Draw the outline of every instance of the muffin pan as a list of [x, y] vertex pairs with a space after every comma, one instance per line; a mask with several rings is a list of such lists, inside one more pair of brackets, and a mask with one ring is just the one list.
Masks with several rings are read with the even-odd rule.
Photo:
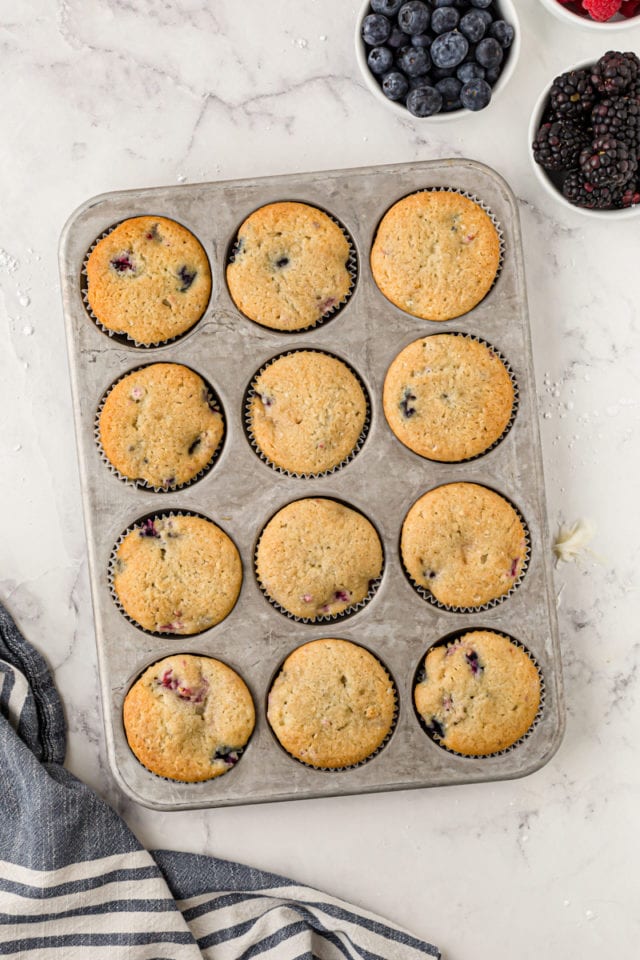
[[[513, 778], [531, 773], [548, 761], [559, 745], [564, 727], [563, 694], [519, 223], [515, 198], [506, 183], [491, 169], [472, 161], [455, 159], [113, 193], [89, 200], [72, 215], [62, 234], [60, 259], [108, 755], [114, 775], [127, 796], [150, 807], [169, 810], [360, 793]], [[382, 386], [387, 368], [402, 348], [420, 336], [457, 331], [487, 340], [509, 362], [519, 389], [518, 411], [510, 430], [492, 450], [474, 460], [455, 464], [426, 461], [402, 445], [388, 428], [382, 408]], [[493, 289], [473, 311], [452, 321], [430, 323], [410, 316], [387, 301], [370, 277], [369, 252], [378, 222], [389, 207], [405, 195], [423, 189], [455, 189], [474, 197], [492, 212], [503, 235], [504, 259]], [[336, 636], [365, 646], [386, 665], [398, 689], [398, 718], [392, 737], [371, 760], [350, 770], [326, 771], [303, 766], [282, 751], [266, 720], [266, 699], [272, 679], [290, 650], [309, 640]], [[346, 226], [357, 251], [358, 273], [349, 302], [321, 326], [299, 333], [282, 333], [255, 325], [235, 309], [225, 283], [226, 254], [241, 222], [260, 205], [279, 200], [298, 200], [321, 207]], [[129, 687], [148, 665], [177, 652], [205, 654], [221, 660], [240, 674], [252, 692], [257, 714], [255, 731], [239, 763], [226, 775], [196, 784], [167, 781], [151, 774], [133, 757], [122, 728], [122, 704]], [[203, 244], [211, 263], [214, 287], [205, 316], [181, 338], [161, 347], [140, 348], [104, 334], [89, 317], [83, 299], [82, 266], [91, 244], [116, 222], [141, 214], [171, 217], [189, 228]], [[503, 603], [475, 612], [451, 612], [426, 602], [409, 583], [399, 557], [400, 530], [407, 511], [424, 492], [442, 483], [467, 480], [486, 485], [510, 500], [525, 519], [531, 540], [527, 574]], [[196, 637], [149, 635], [127, 620], [116, 607], [109, 588], [109, 559], [121, 533], [140, 518], [169, 511], [203, 514], [226, 531], [240, 550], [244, 577], [240, 597], [226, 620]], [[545, 692], [544, 708], [527, 738], [501, 755], [470, 759], [449, 753], [428, 737], [417, 720], [412, 700], [414, 676], [429, 646], [456, 632], [483, 628], [511, 635], [530, 651], [541, 671]], [[225, 413], [226, 439], [214, 469], [184, 489], [160, 494], [123, 481], [102, 461], [94, 431], [96, 411], [110, 384], [142, 364], [171, 360], [193, 369], [214, 387]], [[262, 529], [277, 510], [297, 498], [330, 497], [352, 505], [370, 519], [382, 537], [386, 564], [377, 592], [365, 606], [337, 622], [301, 623], [284, 616], [263, 596], [254, 573], [255, 545]], [[273, 357], [299, 347], [332, 353], [353, 368], [366, 386], [372, 409], [368, 435], [356, 457], [322, 478], [301, 478], [279, 473], [257, 457], [244, 432], [244, 401], [254, 373]]]

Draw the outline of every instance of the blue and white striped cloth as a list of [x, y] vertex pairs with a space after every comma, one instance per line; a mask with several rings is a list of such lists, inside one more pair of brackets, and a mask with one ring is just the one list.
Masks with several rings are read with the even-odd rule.
[[191, 854], [143, 849], [118, 815], [63, 767], [67, 736], [62, 707], [44, 659], [25, 641], [7, 611], [0, 604], [0, 956], [45, 960], [235, 960], [258, 957], [262, 960], [420, 960], [441, 955], [436, 948], [372, 914], [292, 881], [232, 862]]

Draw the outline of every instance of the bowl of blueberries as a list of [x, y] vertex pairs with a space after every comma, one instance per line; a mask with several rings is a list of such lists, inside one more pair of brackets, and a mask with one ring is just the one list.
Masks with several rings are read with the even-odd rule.
[[515, 67], [520, 47], [519, 25], [513, 0], [365, 0], [356, 24], [356, 55], [366, 84], [378, 99], [384, 102], [399, 115], [444, 120], [485, 109], [507, 83]]

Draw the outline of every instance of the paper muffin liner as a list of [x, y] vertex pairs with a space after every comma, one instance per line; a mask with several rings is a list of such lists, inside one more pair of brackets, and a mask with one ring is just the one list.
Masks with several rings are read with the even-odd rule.
[[193, 633], [180, 633], [176, 631], [156, 631], [147, 629], [127, 613], [119, 599], [114, 584], [115, 569], [118, 560], [117, 553], [122, 543], [128, 534], [140, 528], [148, 521], [171, 519], [188, 516], [196, 517], [213, 524], [226, 534], [239, 552], [236, 542], [221, 525], [204, 514], [197, 511], [186, 509], [154, 511], [144, 514], [126, 528], [117, 539], [111, 551], [107, 565], [107, 583], [114, 604], [125, 620], [144, 633], [151, 636], [162, 638], [183, 638], [186, 642], [205, 633], [224, 622], [230, 614], [238, 601], [244, 578], [244, 570], [241, 571], [242, 575], [238, 596], [233, 606], [227, 615], [221, 620]]
[[[95, 314], [89, 302], [88, 295], [88, 278], [87, 267], [88, 261], [95, 247], [121, 224], [132, 217], [128, 217], [113, 224], [95, 239], [87, 251], [82, 262], [80, 278], [81, 296], [86, 313], [98, 329], [116, 342], [128, 347], [132, 346], [139, 349], [154, 349], [172, 344], [181, 339], [191, 332], [203, 318], [208, 308], [208, 303], [201, 315], [190, 327], [175, 336], [150, 343], [139, 342], [125, 332], [112, 330], [104, 325]], [[211, 265], [204, 246], [193, 232], [189, 230], [205, 252], [211, 275]], [[148, 214], [137, 214], [134, 216], [145, 216]]]
[[[197, 482], [209, 473], [218, 460], [224, 448], [227, 435], [225, 413], [221, 402], [217, 394], [211, 385], [201, 374], [189, 367], [187, 367], [203, 381], [207, 394], [207, 402], [212, 411], [219, 413], [222, 419], [223, 431], [221, 441], [210, 459], [201, 470], [190, 479], [180, 484], [176, 484], [159, 487], [141, 479], [132, 479], [125, 476], [111, 463], [104, 450], [100, 435], [100, 418], [107, 399], [115, 387], [130, 375], [148, 367], [155, 365], [155, 363], [146, 363], [137, 366], [129, 370], [111, 383], [100, 399], [94, 418], [94, 437], [101, 460], [112, 474], [129, 487], [152, 491], [156, 493], [174, 493], [190, 486]], [[187, 366], [184, 364], [174, 363], [175, 366]], [[155, 361], [165, 363], [170, 361]]]
[[322, 498], [334, 501], [358, 513], [370, 522], [376, 531], [382, 550], [382, 566], [379, 576], [369, 581], [369, 588], [365, 597], [338, 613], [325, 615], [313, 618], [302, 618], [297, 616], [278, 603], [268, 592], [262, 583], [258, 573], [257, 559], [258, 549], [265, 528], [283, 507], [279, 508], [267, 521], [262, 528], [255, 544], [253, 555], [253, 563], [255, 580], [262, 594], [269, 604], [280, 613], [294, 622], [313, 625], [334, 624], [347, 619], [368, 605], [375, 596], [381, 583], [385, 568], [386, 560], [384, 542], [377, 528], [367, 516], [349, 504], [334, 497], [327, 496]]
[[[491, 285], [481, 300], [470, 309], [451, 319], [457, 319], [470, 313], [481, 305], [495, 287], [503, 269], [505, 253], [505, 243], [504, 232], [498, 219], [488, 205], [479, 197], [475, 194], [459, 188], [434, 186], [412, 191], [397, 200], [384, 212], [383, 217], [400, 201], [419, 193], [434, 193], [438, 192], [458, 194], [475, 203], [486, 213], [495, 229], [499, 240], [499, 257], [497, 269]], [[378, 232], [379, 223], [375, 230], [371, 243], [372, 247]], [[399, 307], [403, 312], [413, 316], [417, 316]], [[376, 287], [380, 289], [374, 278], [372, 278]]]
[[294, 756], [281, 743], [275, 731], [268, 720], [268, 699], [275, 681], [282, 671], [285, 661], [292, 651], [283, 658], [273, 675], [269, 684], [265, 706], [265, 715], [270, 730], [280, 750], [294, 762], [308, 769], [323, 773], [337, 774], [346, 771], [359, 769], [367, 764], [378, 755], [388, 744], [396, 729], [399, 715], [399, 700], [398, 687], [394, 677], [384, 662], [373, 652], [362, 644], [351, 641], [347, 641], [363, 649], [372, 656], [383, 669], [392, 686], [394, 699], [394, 710], [389, 730], [377, 748], [366, 757], [356, 763], [337, 767], [320, 766], [308, 763]]
[[[316, 479], [330, 476], [340, 471], [354, 459], [363, 447], [369, 433], [371, 417], [371, 404], [368, 390], [362, 379], [355, 369], [346, 361], [325, 350], [312, 347], [301, 347], [291, 350], [285, 351], [269, 359], [252, 377], [243, 399], [243, 427], [249, 444], [256, 455], [273, 470], [282, 475], [296, 479]], [[363, 392], [366, 406], [365, 417], [363, 428], [350, 453], [341, 461], [330, 469], [316, 473], [308, 472], [294, 472], [280, 466], [267, 457], [258, 444], [251, 429], [251, 408], [253, 400], [256, 395], [255, 385], [257, 380], [268, 367], [283, 357], [290, 356], [301, 352], [322, 354], [343, 363], [355, 378]]]
[[[411, 696], [414, 713], [422, 730], [439, 748], [452, 755], [467, 759], [482, 760], [506, 755], [512, 752], [531, 736], [543, 717], [545, 707], [546, 695], [544, 676], [537, 661], [526, 646], [520, 641], [503, 631], [492, 627], [474, 627], [461, 629], [437, 641], [422, 654], [419, 664], [415, 672], [411, 692]], [[427, 653], [435, 647], [442, 646], [448, 647], [452, 645], [458, 640], [470, 633], [484, 631], [493, 633], [503, 637], [525, 653], [536, 669], [540, 682], [540, 699], [537, 712], [531, 724], [524, 734], [506, 748], [487, 754], [470, 754], [458, 752], [444, 745], [440, 737], [434, 730], [430, 730], [427, 723], [417, 709], [414, 695], [416, 686], [427, 678], [424, 663]]]
[[[237, 767], [248, 747], [255, 731], [256, 723], [245, 745], [232, 751], [237, 754], [238, 759], [233, 763], [222, 773], [210, 777], [205, 780], [190, 781], [167, 777], [158, 774], [140, 760], [133, 750], [126, 735], [126, 729], [123, 721], [123, 729], [128, 748], [138, 764], [155, 778], [168, 783], [178, 783], [196, 787], [218, 780], [230, 773]], [[253, 702], [253, 697], [245, 680], [238, 672], [218, 657], [214, 657], [209, 654], [192, 651], [179, 650], [174, 653], [169, 653], [157, 660], [151, 662], [141, 669], [129, 683], [125, 698], [146, 671], [146, 670], [165, 659], [172, 656], [186, 655], [218, 660], [234, 672], [245, 683]]]
[[[440, 610], [447, 612], [467, 614], [478, 614], [494, 608], [507, 600], [518, 589], [526, 574], [529, 564], [531, 552], [531, 541], [529, 528], [526, 520], [510, 498], [490, 487], [485, 484], [477, 484], [486, 488], [497, 494], [507, 501], [514, 511], [523, 527], [525, 540], [524, 560], [520, 573], [508, 591], [484, 604], [475, 606], [462, 606], [448, 605], [441, 602], [425, 587], [415, 581], [405, 565], [400, 545], [398, 552], [402, 568], [410, 584], [419, 595], [430, 604]], [[453, 482], [474, 482], [461, 480]]]
[[[346, 262], [346, 268], [350, 277], [350, 287], [343, 299], [324, 314], [314, 323], [302, 328], [286, 330], [268, 326], [252, 319], [242, 312], [229, 292], [232, 302], [240, 314], [263, 329], [269, 330], [277, 334], [283, 334], [296, 335], [317, 330], [332, 319], [346, 307], [354, 292], [358, 278], [359, 268], [357, 251], [354, 240], [344, 224], [332, 214], [316, 204], [307, 203], [303, 201], [294, 201], [316, 209], [325, 214], [341, 231], [349, 246], [349, 251]], [[225, 282], [226, 280], [226, 267], [234, 261], [238, 245], [238, 229], [230, 243], [225, 261]]]

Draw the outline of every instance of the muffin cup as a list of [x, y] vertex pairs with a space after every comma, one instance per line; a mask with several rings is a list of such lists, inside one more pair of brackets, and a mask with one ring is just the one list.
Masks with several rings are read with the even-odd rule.
[[[342, 222], [338, 220], [335, 216], [317, 205], [303, 201], [290, 201], [302, 203], [319, 210], [327, 216], [341, 231], [349, 246], [349, 252], [346, 263], [346, 267], [350, 277], [350, 287], [342, 301], [335, 305], [328, 311], [315, 323], [302, 328], [291, 330], [284, 330], [264, 325], [244, 314], [236, 304], [229, 290], [229, 295], [235, 308], [241, 316], [255, 324], [263, 330], [268, 330], [276, 334], [289, 335], [293, 336], [317, 330], [331, 320], [347, 306], [354, 293], [358, 278], [359, 267], [357, 251], [352, 236]], [[238, 242], [239, 226], [231, 242], [230, 242], [225, 263], [225, 279], [226, 277], [226, 266], [233, 263]]]
[[[253, 376], [244, 396], [243, 405], [243, 423], [245, 434], [251, 448], [258, 457], [273, 470], [285, 476], [297, 479], [316, 479], [332, 475], [338, 472], [346, 466], [355, 458], [362, 448], [369, 432], [371, 415], [371, 404], [368, 391], [362, 379], [352, 366], [346, 361], [325, 350], [312, 347], [302, 347], [283, 352], [270, 358]], [[366, 405], [365, 419], [362, 431], [350, 453], [339, 463], [330, 469], [317, 473], [299, 473], [290, 471], [274, 463], [263, 453], [253, 435], [251, 428], [251, 407], [253, 399], [256, 395], [255, 386], [256, 381], [269, 366], [284, 357], [293, 355], [301, 352], [309, 352], [321, 354], [338, 360], [346, 366], [358, 382], [364, 394]]]
[[334, 624], [347, 619], [368, 605], [375, 596], [384, 576], [386, 560], [383, 539], [375, 525], [363, 512], [336, 497], [324, 496], [321, 499], [332, 500], [359, 513], [372, 524], [379, 539], [382, 551], [382, 568], [378, 577], [369, 581], [369, 589], [366, 596], [361, 600], [338, 613], [325, 615], [314, 618], [301, 618], [290, 612], [270, 596], [260, 579], [257, 566], [257, 558], [258, 548], [265, 528], [282, 507], [277, 510], [263, 525], [256, 541], [253, 553], [253, 561], [255, 580], [262, 594], [268, 603], [281, 614], [294, 622], [311, 625]]
[[[414, 675], [411, 691], [412, 704], [414, 713], [421, 728], [433, 743], [441, 749], [454, 756], [481, 761], [495, 757], [503, 756], [512, 752], [531, 736], [543, 716], [546, 696], [544, 677], [539, 665], [527, 647], [522, 643], [503, 631], [492, 627], [472, 627], [458, 630], [437, 641], [422, 654]], [[525, 733], [510, 745], [504, 749], [487, 754], [468, 754], [455, 751], [444, 745], [436, 732], [429, 729], [424, 719], [416, 708], [414, 695], [415, 687], [426, 678], [424, 663], [425, 657], [430, 650], [440, 646], [449, 647], [462, 637], [470, 633], [487, 630], [508, 640], [515, 646], [524, 652], [535, 667], [540, 681], [540, 700], [536, 714], [530, 726]]]
[[[181, 638], [187, 643], [193, 638], [198, 637], [224, 622], [230, 614], [238, 601], [240, 590], [234, 605], [226, 616], [219, 622], [194, 633], [185, 634], [174, 632], [153, 631], [145, 628], [126, 612], [119, 599], [114, 584], [115, 567], [117, 563], [117, 553], [119, 548], [127, 535], [139, 528], [147, 521], [152, 520], [170, 519], [189, 516], [198, 518], [215, 524], [231, 541], [238, 549], [232, 537], [217, 523], [207, 516], [197, 511], [182, 509], [177, 510], [153, 511], [140, 517], [126, 528], [120, 535], [113, 546], [107, 565], [107, 583], [114, 604], [123, 617], [131, 624], [139, 630], [148, 635], [166, 639], [171, 638]], [[242, 590], [242, 581], [239, 589]]]
[[[123, 345], [140, 349], [154, 349], [172, 344], [190, 334], [200, 322], [206, 313], [211, 299], [210, 294], [209, 302], [198, 319], [189, 328], [173, 337], [150, 343], [143, 343], [123, 332], [115, 331], [105, 326], [94, 313], [88, 299], [88, 280], [87, 267], [88, 261], [97, 244], [105, 238], [122, 223], [131, 218], [126, 218], [113, 224], [94, 240], [83, 259], [80, 278], [82, 299], [85, 310], [90, 319], [97, 327], [101, 331], [115, 341]], [[211, 265], [207, 256], [211, 276]], [[199, 239], [192, 234], [196, 239], [200, 243]], [[203, 251], [205, 246], [201, 244]]]
[[[130, 745], [125, 731], [124, 736], [130, 751], [138, 764], [156, 779], [170, 783], [186, 784], [190, 787], [196, 787], [202, 784], [209, 784], [213, 781], [223, 779], [237, 767], [248, 747], [255, 732], [256, 726], [254, 722], [254, 728], [246, 744], [242, 747], [234, 750], [238, 757], [237, 761], [223, 773], [201, 781], [187, 781], [163, 776], [150, 769], [136, 755]], [[164, 656], [158, 660], [153, 660], [140, 669], [131, 680], [128, 685], [125, 697], [146, 671], [146, 670], [170, 656], [179, 656], [183, 654], [218, 660], [226, 666], [230, 666], [218, 657], [213, 657], [211, 653], [206, 653], [199, 651], [188, 651], [180, 650]], [[234, 668], [229, 667], [241, 678], [249, 690], [247, 683]]]
[[[435, 186], [413, 191], [396, 199], [384, 212], [373, 233], [370, 244], [370, 250], [372, 249], [378, 234], [379, 223], [394, 206], [402, 200], [419, 193], [434, 193], [438, 192], [459, 194], [479, 206], [489, 218], [497, 233], [499, 242], [499, 259], [495, 275], [491, 285], [482, 299], [469, 310], [450, 319], [456, 320], [463, 316], [467, 315], [481, 306], [496, 286], [500, 277], [504, 263], [505, 251], [505, 245], [504, 232], [498, 219], [486, 203], [479, 197], [471, 192], [453, 187], [443, 187]], [[400, 307], [395, 307], [409, 316], [417, 317]], [[385, 295], [373, 278], [374, 285], [387, 300]], [[423, 321], [427, 322], [444, 322], [442, 321]]]
[[155, 493], [173, 493], [183, 490], [197, 482], [210, 472], [222, 453], [224, 448], [227, 430], [224, 410], [221, 401], [211, 385], [202, 375], [193, 370], [203, 382], [207, 391], [207, 402], [212, 411], [219, 413], [222, 419], [223, 431], [221, 441], [208, 462], [196, 475], [184, 483], [158, 487], [144, 480], [137, 479], [133, 480], [125, 476], [113, 465], [104, 452], [100, 436], [100, 418], [105, 404], [113, 389], [128, 376], [154, 364], [141, 364], [124, 373], [108, 387], [101, 397], [94, 419], [94, 434], [96, 445], [102, 461], [111, 473], [127, 486], [143, 490], [149, 490]]
[[[419, 595], [430, 604], [440, 610], [453, 613], [474, 614], [485, 612], [501, 604], [511, 597], [521, 584], [526, 574], [529, 564], [531, 552], [531, 542], [528, 524], [518, 509], [509, 498], [502, 493], [497, 494], [512, 507], [522, 525], [525, 536], [525, 545], [524, 560], [521, 572], [508, 591], [499, 597], [493, 599], [484, 604], [475, 606], [460, 606], [448, 605], [438, 601], [429, 590], [415, 581], [409, 572], [403, 560], [400, 542], [398, 550], [401, 566], [410, 584]], [[478, 484], [488, 489], [492, 489], [483, 484]]]
[[[399, 699], [398, 688], [393, 676], [383, 661], [369, 649], [362, 644], [352, 641], [348, 641], [360, 647], [372, 656], [382, 668], [389, 679], [393, 689], [394, 701], [394, 713], [389, 731], [378, 747], [364, 759], [356, 763], [338, 767], [327, 767], [307, 763], [291, 754], [281, 743], [267, 718], [267, 724], [277, 746], [288, 758], [306, 768], [321, 773], [339, 774], [345, 771], [358, 769], [364, 766], [377, 756], [388, 744], [396, 729], [399, 713]], [[265, 717], [267, 717], [269, 696], [272, 688], [284, 665], [285, 660], [293, 651], [292, 649], [282, 660], [273, 674], [268, 688], [264, 707]]]

